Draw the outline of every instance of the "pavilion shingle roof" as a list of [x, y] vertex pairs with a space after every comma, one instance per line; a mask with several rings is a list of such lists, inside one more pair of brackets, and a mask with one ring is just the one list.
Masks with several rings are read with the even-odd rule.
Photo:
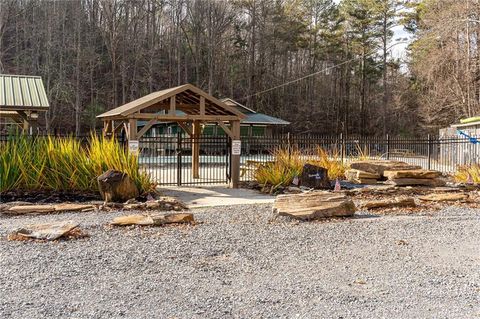
[[205, 111], [206, 115], [229, 115], [238, 116], [240, 119], [245, 117], [245, 115], [236, 109], [227, 105], [223, 102], [208, 94], [196, 87], [190, 84], [185, 84], [183, 85], [167, 89], [151, 93], [140, 98], [115, 108], [97, 116], [99, 118], [106, 118], [125, 117], [136, 112], [155, 106], [159, 107], [167, 105], [168, 99], [175, 95], [177, 104], [176, 109], [182, 111], [187, 114], [198, 114], [199, 110], [198, 107], [200, 96], [205, 97]]

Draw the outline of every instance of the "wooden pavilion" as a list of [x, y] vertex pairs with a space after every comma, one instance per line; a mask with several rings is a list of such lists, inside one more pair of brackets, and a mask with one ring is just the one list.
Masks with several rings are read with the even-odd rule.
[[[97, 116], [104, 122], [104, 136], [113, 136], [124, 129], [129, 143], [133, 141], [137, 143], [146, 132], [154, 125], [160, 122], [176, 122], [192, 139], [192, 173], [194, 178], [199, 178], [200, 146], [197, 142], [200, 136], [202, 123], [211, 123], [218, 124], [232, 140], [232, 145], [240, 142], [240, 121], [245, 117], [243, 113], [189, 83], [176, 87], [167, 89], [152, 93], [123, 105]], [[240, 169], [240, 153], [231, 153], [231, 188], [238, 188]], [[146, 125], [139, 130], [137, 124], [138, 120], [147, 121]]]
[[49, 108], [49, 104], [41, 77], [37, 76], [14, 75], [0, 74], [0, 115], [3, 127], [11, 124], [18, 126], [26, 133], [33, 133], [37, 125], [37, 121], [40, 112], [46, 112]]

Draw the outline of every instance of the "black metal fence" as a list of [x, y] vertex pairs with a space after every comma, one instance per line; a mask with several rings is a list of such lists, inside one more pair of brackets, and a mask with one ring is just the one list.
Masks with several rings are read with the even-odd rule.
[[[140, 151], [139, 162], [141, 168], [148, 173], [158, 183], [164, 185], [185, 185], [208, 184], [223, 184], [228, 183], [230, 176], [230, 142], [228, 138], [224, 136], [203, 136], [194, 140], [189, 136], [181, 133], [174, 135], [165, 135], [154, 137], [145, 137], [141, 139], [139, 147]], [[199, 176], [194, 178], [192, 167], [192, 150], [194, 145], [198, 147], [200, 153], [199, 172]]]
[[[470, 139], [458, 136], [450, 137], [403, 138], [397, 137], [370, 137], [311, 135], [300, 135], [285, 134], [273, 136], [258, 136], [242, 137], [241, 164], [241, 181], [253, 180], [255, 168], [260, 164], [274, 161], [274, 151], [279, 148], [299, 151], [302, 155], [311, 159], [318, 159], [318, 148], [325, 150], [331, 158], [348, 163], [355, 160], [368, 159], [382, 159], [397, 160], [420, 166], [425, 169], [432, 169], [447, 173], [454, 173], [458, 166], [476, 164], [480, 162], [480, 147], [475, 138]], [[194, 141], [188, 135], [179, 133], [174, 135], [164, 135], [152, 137], [143, 137], [139, 144], [139, 165], [141, 169], [149, 173], [155, 181], [162, 185], [226, 184], [230, 177], [230, 154], [231, 142], [227, 136], [202, 136]], [[200, 150], [199, 176], [194, 178], [192, 171], [192, 149], [193, 143], [197, 143]], [[82, 141], [88, 144], [88, 136], [81, 136]], [[0, 141], [5, 141], [8, 137], [0, 134]], [[119, 140], [127, 147], [127, 141]]]
[[243, 169], [242, 180], [249, 180], [253, 178], [251, 173], [253, 167], [258, 163], [274, 161], [273, 151], [277, 148], [285, 148], [296, 149], [305, 156], [312, 159], [319, 158], [318, 147], [329, 153], [331, 158], [344, 162], [366, 159], [374, 159], [397, 160], [420, 166], [425, 169], [437, 170], [446, 173], [454, 173], [458, 166], [476, 164], [480, 162], [480, 146], [475, 138], [468, 139], [464, 137], [433, 137], [429, 136], [425, 138], [377, 137], [355, 137], [313, 135], [293, 135], [287, 134], [282, 136], [264, 137], [250, 137], [242, 138], [242, 165]]

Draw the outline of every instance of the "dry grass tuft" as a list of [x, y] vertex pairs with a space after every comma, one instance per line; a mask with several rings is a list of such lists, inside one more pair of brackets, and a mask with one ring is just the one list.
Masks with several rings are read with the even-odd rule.
[[459, 166], [456, 171], [454, 175], [454, 178], [456, 182], [464, 183], [479, 184], [480, 182], [480, 164], [473, 164], [471, 165], [467, 165]]

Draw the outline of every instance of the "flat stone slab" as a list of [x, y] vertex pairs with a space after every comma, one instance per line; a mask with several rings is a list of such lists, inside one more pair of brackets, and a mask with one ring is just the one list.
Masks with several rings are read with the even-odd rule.
[[273, 212], [282, 216], [288, 216], [295, 219], [305, 220], [320, 219], [332, 217], [343, 217], [352, 216], [356, 209], [352, 200], [351, 200], [343, 194], [337, 194], [329, 192], [309, 192], [309, 193], [285, 195], [278, 195], [273, 205]]
[[458, 193], [434, 193], [436, 194], [431, 194], [419, 197], [420, 200], [425, 201], [443, 202], [446, 201], [463, 201], [469, 199], [469, 198], [468, 194]]
[[121, 216], [114, 219], [111, 223], [112, 225], [121, 226], [137, 225], [146, 226], [158, 226], [167, 224], [178, 223], [190, 223], [194, 222], [193, 214], [189, 213], [175, 213], [173, 214], [156, 214], [146, 215], [138, 214], [125, 216]]
[[345, 174], [347, 178], [360, 179], [378, 179], [381, 177], [380, 175], [376, 173], [368, 172], [356, 169], [350, 169], [346, 171]]
[[375, 200], [366, 202], [361, 205], [363, 209], [374, 209], [383, 208], [404, 207], [415, 207], [416, 205], [414, 198], [410, 197], [405, 197], [407, 198], [396, 198], [392, 200]]
[[21, 214], [42, 213], [50, 213], [55, 211], [55, 209], [54, 205], [20, 205], [18, 206], [14, 206], [9, 208], [8, 210], [4, 211], [4, 213], [11, 214], [16, 214], [21, 215]]
[[87, 211], [94, 210], [96, 206], [89, 204], [64, 203], [60, 204], [56, 204], [34, 205], [19, 205], [11, 207], [7, 210], [2, 213], [14, 215], [31, 214], [45, 214], [49, 213], [65, 211], [65, 212], [72, 211]]
[[59, 222], [40, 224], [28, 225], [24, 227], [16, 229], [7, 236], [9, 240], [36, 239], [49, 241], [58, 239], [66, 235], [74, 229], [80, 225], [71, 221], [61, 221]]
[[188, 210], [188, 206], [183, 203], [175, 198], [171, 197], [162, 196], [160, 199], [148, 201], [143, 203], [137, 202], [128, 202], [124, 204], [123, 208], [133, 210], [152, 210], [167, 211], [174, 210], [178, 211], [183, 210]]
[[439, 179], [435, 179], [415, 178], [396, 178], [394, 179], [390, 179], [385, 182], [387, 184], [399, 186], [425, 186], [436, 187], [443, 186], [446, 184], [444, 180]]
[[440, 177], [442, 174], [441, 172], [433, 170], [414, 169], [412, 170], [402, 170], [384, 171], [383, 175], [388, 178], [391, 179], [407, 178], [424, 179], [432, 179]]
[[350, 164], [351, 169], [361, 170], [362, 171], [377, 174], [383, 177], [384, 171], [401, 170], [408, 170], [421, 169], [421, 166], [416, 165], [412, 165], [404, 162], [399, 161], [381, 160], [367, 160], [365, 161], [360, 161], [354, 162]]

